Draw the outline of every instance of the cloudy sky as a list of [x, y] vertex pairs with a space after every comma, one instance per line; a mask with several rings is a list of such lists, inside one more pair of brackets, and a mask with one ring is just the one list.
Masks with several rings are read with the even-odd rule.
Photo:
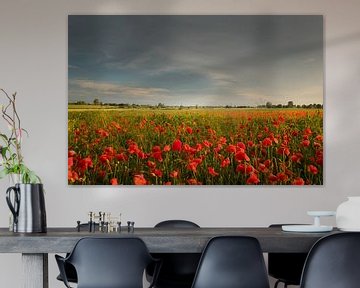
[[254, 106], [264, 104], [269, 101], [275, 104], [286, 104], [289, 100], [297, 104], [323, 103], [323, 16], [146, 16], [74, 16], [69, 16], [68, 69], [69, 102], [81, 101], [92, 102], [96, 98], [103, 102], [120, 103], [183, 105], [245, 105]]

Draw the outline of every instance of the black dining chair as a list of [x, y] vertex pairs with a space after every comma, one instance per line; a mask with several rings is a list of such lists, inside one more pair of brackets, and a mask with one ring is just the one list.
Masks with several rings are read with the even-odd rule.
[[[69, 263], [65, 262], [64, 264], [64, 268], [67, 279], [67, 281], [73, 283], [77, 283], [77, 274], [75, 269], [74, 266]], [[84, 229], [88, 230], [89, 228], [89, 224], [87, 223], [84, 223], [80, 224], [80, 229]], [[63, 282], [63, 279], [60, 273], [56, 278], [58, 280]], [[98, 230], [99, 228], [99, 224], [97, 223], [95, 223], [95, 229]], [[67, 258], [69, 255], [69, 253], [67, 253], [66, 256]]]
[[360, 263], [360, 232], [348, 232], [346, 233], [339, 233], [326, 236], [316, 242], [310, 251], [304, 267], [300, 288], [356, 288], [360, 287], [360, 275], [359, 271]]
[[[280, 283], [283, 283], [284, 287], [285, 288], [289, 285], [300, 285], [300, 281], [302, 272], [307, 255], [307, 253], [268, 253], [268, 275], [278, 280], [274, 283], [274, 288], [277, 288]], [[287, 224], [273, 224], [268, 227], [273, 228], [281, 228], [282, 225], [289, 225]]]
[[[161, 259], [162, 263], [162, 266], [158, 276], [154, 287], [159, 288], [190, 288], [192, 284], [196, 271], [201, 255], [200, 253], [156, 253], [158, 254], [151, 254], [158, 259]], [[155, 226], [156, 229], [161, 229], [168, 228], [172, 229], [181, 228], [192, 228], [196, 229], [201, 227], [195, 223], [187, 220], [168, 220], [157, 223]], [[147, 270], [147, 280], [151, 279], [153, 274], [153, 268], [151, 265]]]
[[[156, 262], [159, 264], [155, 266], [154, 278], [154, 282], [160, 267], [160, 262], [154, 259], [150, 254], [144, 242], [138, 238], [109, 238], [105, 237], [97, 238], [90, 238], [81, 238], [67, 258], [55, 254], [55, 256], [61, 276], [66, 287], [70, 287], [65, 270], [65, 263], [69, 263], [74, 266], [77, 274], [77, 288], [92, 288], [96, 287], [107, 288], [143, 288], [143, 275], [146, 268], [149, 264]], [[154, 287], [152, 282], [149, 287]]]
[[220, 236], [211, 239], [208, 243], [203, 252], [195, 277], [192, 288], [269, 288], [269, 285], [266, 268], [260, 245], [256, 238], [245, 236]]

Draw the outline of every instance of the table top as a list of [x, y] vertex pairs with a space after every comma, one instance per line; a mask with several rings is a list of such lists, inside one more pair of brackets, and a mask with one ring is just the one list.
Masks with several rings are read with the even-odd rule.
[[258, 239], [262, 248], [263, 252], [292, 252], [297, 253], [304, 252], [308, 252], [314, 243], [322, 237], [331, 234], [340, 232], [335, 229], [331, 232], [325, 233], [311, 233], [283, 232], [280, 227], [265, 228], [265, 227], [252, 228], [248, 227], [225, 227], [222, 228], [135, 228], [133, 232], [128, 232], [126, 228], [119, 232], [104, 233], [99, 231], [95, 232], [84, 231], [78, 232], [76, 228], [48, 228], [48, 233], [29, 233], [25, 234], [9, 232], [7, 228], [0, 228], [0, 253], [61, 253], [70, 252], [79, 239], [85, 237], [139, 237], [145, 242], [150, 252], [155, 253], [201, 253], [204, 247], [210, 238], [223, 235], [234, 235], [251, 236]]

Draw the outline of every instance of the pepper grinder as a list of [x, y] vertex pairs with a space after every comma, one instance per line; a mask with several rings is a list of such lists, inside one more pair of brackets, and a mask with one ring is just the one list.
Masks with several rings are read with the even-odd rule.
[[80, 232], [80, 225], [81, 221], [78, 220], [77, 223], [77, 232]]

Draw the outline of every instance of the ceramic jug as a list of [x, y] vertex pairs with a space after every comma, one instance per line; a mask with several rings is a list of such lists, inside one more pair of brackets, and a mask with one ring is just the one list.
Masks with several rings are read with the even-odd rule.
[[46, 219], [46, 215], [44, 193], [42, 184], [15, 184], [15, 186], [9, 187], [6, 192], [6, 200], [14, 219], [13, 220], [13, 232], [30, 233], [41, 233], [47, 231]]
[[358, 197], [348, 197], [348, 200], [340, 204], [337, 209], [336, 214], [336, 223], [338, 228], [343, 231], [360, 231], [360, 197], [356, 196]]

